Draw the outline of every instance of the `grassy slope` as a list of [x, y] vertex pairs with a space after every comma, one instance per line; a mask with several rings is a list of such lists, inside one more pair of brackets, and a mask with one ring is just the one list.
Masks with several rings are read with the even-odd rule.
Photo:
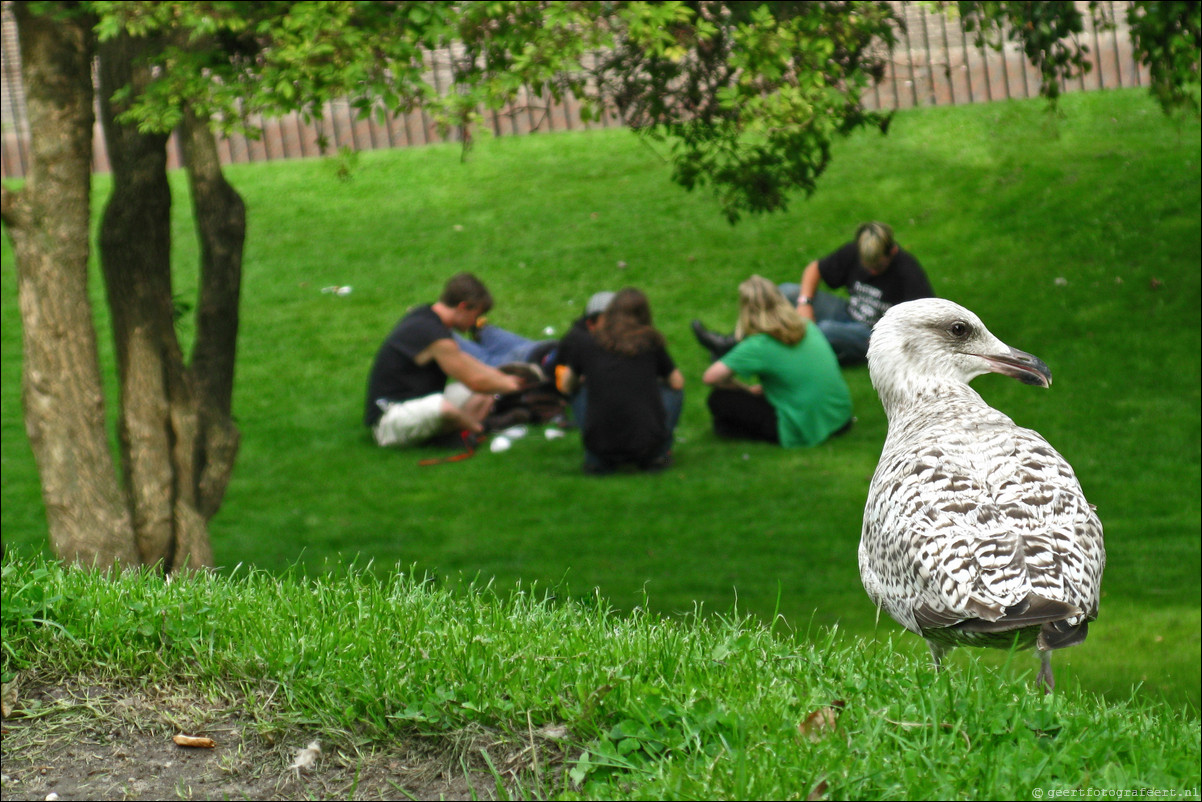
[[[451, 146], [359, 155], [345, 182], [331, 163], [315, 161], [243, 166], [229, 171], [251, 208], [235, 411], [246, 435], [235, 479], [212, 532], [218, 561], [277, 570], [297, 562], [312, 572], [356, 555], [384, 566], [412, 564], [445, 577], [480, 575], [508, 588], [517, 578], [586, 597], [595, 587], [622, 610], [642, 604], [667, 612], [740, 610], [768, 618], [777, 610], [799, 631], [836, 622], [854, 633], [874, 632], [874, 612], [859, 586], [855, 555], [864, 493], [885, 434], [885, 420], [863, 368], [848, 373], [860, 423], [849, 436], [808, 452], [718, 442], [710, 435], [699, 376], [705, 364], [686, 327], [693, 316], [719, 327], [734, 318], [734, 285], [751, 272], [794, 281], [804, 263], [843, 242], [861, 219], [886, 219], [927, 268], [938, 292], [976, 310], [1001, 339], [1046, 359], [1057, 380], [1045, 393], [990, 375], [975, 384], [992, 404], [1045, 435], [1074, 465], [1106, 528], [1109, 558], [1101, 617], [1086, 645], [1057, 656], [1058, 678], [1125, 699], [1132, 683], [1145, 681], [1145, 692], [1197, 705], [1199, 696], [1199, 126], [1168, 122], [1142, 93], [1094, 93], [1064, 98], [1065, 118], [1051, 120], [1037, 101], [903, 112], [886, 138], [866, 133], [841, 144], [816, 196], [782, 215], [727, 226], [705, 193], [689, 195], [670, 184], [660, 156], [621, 130], [483, 141], [464, 164]], [[492, 321], [535, 337], [548, 325], [563, 331], [592, 291], [632, 284], [646, 290], [675, 356], [690, 379], [675, 469], [660, 477], [580, 477], [577, 438], [520, 440], [511, 451], [437, 468], [416, 468], [416, 455], [372, 449], [358, 423], [365, 373], [378, 342], [407, 305], [433, 299], [446, 276], [463, 268], [483, 275], [499, 302]], [[19, 415], [19, 322], [7, 242], [3, 278], [3, 524], [6, 544], [38, 549], [45, 539], [37, 486]], [[189, 221], [181, 186], [177, 213], [182, 297], [194, 297]], [[345, 298], [319, 292], [333, 284], [355, 287]], [[921, 654], [923, 646], [907, 635], [897, 646]]]
[[[549, 730], [559, 732], [540, 759], [527, 762], [505, 798], [688, 799], [1013, 799], [1085, 789], [1188, 789], [1181, 798], [1197, 798], [1199, 719], [1138, 698], [1109, 702], [1069, 688], [1045, 697], [1020, 679], [974, 664], [935, 675], [927, 659], [899, 654], [873, 655], [861, 640], [831, 632], [808, 644], [778, 635], [753, 620], [728, 617], [670, 620], [649, 613], [613, 614], [597, 603], [553, 602], [530, 590], [504, 598], [481, 589], [452, 594], [411, 578], [347, 572], [306, 582], [243, 570], [232, 576], [192, 576], [171, 581], [130, 574], [114, 580], [5, 558], [3, 613], [5, 672], [19, 669], [22, 685], [86, 682], [132, 698], [174, 696], [240, 700], [243, 719], [269, 741], [301, 743], [320, 736], [326, 766], [356, 766], [363, 751], [389, 751], [411, 739], [438, 744], [480, 726], [522, 744]], [[172, 728], [229, 738], [209, 706], [159, 712]], [[54, 733], [81, 705], [50, 704], [22, 709]], [[15, 729], [4, 741], [6, 764], [24, 765], [18, 745], [35, 733]], [[164, 729], [148, 709], [145, 729]]]

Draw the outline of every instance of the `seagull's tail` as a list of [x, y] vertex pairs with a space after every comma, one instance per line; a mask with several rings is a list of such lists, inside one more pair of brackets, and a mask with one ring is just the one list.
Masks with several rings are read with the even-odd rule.
[[1088, 621], [1083, 621], [1078, 624], [1071, 624], [1067, 621], [1062, 620], [1047, 623], [1042, 626], [1037, 642], [1037, 649], [1041, 651], [1049, 651], [1077, 645], [1085, 641], [1088, 631]]
[[[1005, 609], [1003, 614], [992, 620], [981, 618], [969, 619], [951, 627], [966, 632], [990, 633], [1007, 632], [1039, 625], [1043, 625], [1040, 637], [1040, 644], [1044, 642], [1044, 634], [1050, 627], [1058, 633], [1064, 631], [1067, 638], [1067, 630], [1073, 628], [1066, 623], [1065, 619], [1081, 616], [1082, 611], [1076, 606], [1067, 602], [1054, 600], [1030, 593], [1024, 600]], [[1079, 642], [1085, 638], [1083, 634], [1080, 639], [1067, 643], [1039, 648], [1059, 648]], [[1054, 635], [1052, 639], [1058, 642], [1058, 638]]]

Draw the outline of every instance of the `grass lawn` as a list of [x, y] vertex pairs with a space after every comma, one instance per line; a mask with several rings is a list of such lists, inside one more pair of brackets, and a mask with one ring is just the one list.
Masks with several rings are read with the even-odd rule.
[[[1199, 723], [1197, 716], [1146, 698], [1106, 700], [1074, 686], [1043, 696], [1020, 673], [971, 661], [953, 671], [934, 672], [926, 655], [880, 653], [862, 638], [833, 630], [806, 642], [745, 616], [706, 615], [673, 620], [647, 611], [612, 612], [602, 600], [549, 600], [542, 593], [440, 588], [417, 577], [352, 570], [306, 579], [251, 570], [173, 578], [130, 572], [114, 579], [6, 554], [2, 567], [5, 699], [18, 713], [6, 717], [3, 747], [5, 798], [42, 799], [50, 789], [63, 798], [350, 799], [1013, 799], [1099, 796], [1139, 788], [1198, 799]], [[188, 752], [167, 745], [179, 731], [215, 738], [214, 749]], [[289, 770], [301, 746], [318, 740], [321, 751], [314, 770]]]
[[[1060, 117], [1049, 117], [1041, 100], [900, 111], [887, 137], [862, 133], [839, 145], [817, 193], [784, 214], [727, 225], [709, 195], [679, 190], [658, 150], [617, 129], [481, 141], [464, 159], [453, 145], [359, 154], [341, 179], [337, 159], [242, 165], [227, 171], [250, 207], [235, 411], [245, 436], [235, 476], [211, 533], [218, 564], [321, 574], [351, 561], [430, 572], [452, 585], [476, 577], [502, 589], [534, 585], [581, 598], [598, 592], [620, 610], [739, 612], [783, 622], [805, 637], [832, 625], [921, 653], [925, 646], [876, 614], [859, 584], [856, 550], [866, 489], [887, 427], [865, 368], [847, 371], [859, 424], [840, 440], [806, 452], [718, 441], [710, 432], [700, 375], [707, 361], [687, 328], [695, 316], [719, 329], [733, 324], [737, 283], [755, 271], [778, 281], [797, 279], [804, 264], [846, 241], [861, 220], [884, 219], [925, 266], [938, 293], [970, 307], [1004, 342], [1045, 359], [1056, 380], [1047, 392], [989, 375], [974, 384], [990, 403], [1046, 436], [1073, 464], [1105, 527], [1109, 557], [1100, 617], [1085, 645], [1056, 655], [1057, 680], [1122, 699], [1137, 694], [1197, 707], [1199, 701], [1200, 212], [1199, 125], [1167, 120], [1141, 92], [1100, 92], [1065, 96]], [[506, 452], [419, 469], [420, 453], [377, 450], [360, 423], [366, 374], [378, 343], [409, 305], [433, 300], [447, 277], [461, 269], [484, 277], [498, 302], [490, 321], [536, 338], [549, 326], [562, 333], [593, 291], [634, 285], [647, 292], [670, 349], [689, 380], [674, 469], [658, 476], [584, 477], [578, 436], [546, 441], [538, 430]], [[6, 549], [45, 551], [45, 521], [20, 407], [20, 323], [11, 248], [3, 249], [3, 530]], [[183, 176], [175, 175], [179, 294], [194, 302], [195, 248]], [[109, 331], [96, 279], [97, 325]], [[333, 284], [354, 288], [344, 296], [321, 292]]]

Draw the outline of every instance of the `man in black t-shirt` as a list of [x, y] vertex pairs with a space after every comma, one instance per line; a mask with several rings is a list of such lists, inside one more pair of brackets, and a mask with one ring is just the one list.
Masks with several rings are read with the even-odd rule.
[[[482, 421], [491, 409], [494, 394], [509, 393], [521, 389], [521, 380], [480, 362], [460, 349], [451, 330], [468, 331], [475, 327], [480, 316], [490, 309], [493, 301], [485, 286], [472, 274], [462, 273], [448, 281], [437, 303], [412, 308], [395, 326], [377, 352], [368, 380], [364, 420], [380, 446], [405, 446], [419, 443], [443, 433], [466, 430], [475, 434], [483, 430]], [[448, 377], [458, 382], [447, 387]]]
[[[860, 226], [854, 239], [827, 256], [809, 263], [802, 273], [800, 284], [782, 284], [780, 289], [805, 319], [814, 320], [826, 336], [842, 366], [865, 363], [871, 328], [891, 306], [907, 301], [935, 296], [928, 277], [916, 258], [895, 243], [892, 228], [883, 223], [871, 222]], [[847, 287], [848, 299], [818, 290], [820, 282], [832, 288]]]

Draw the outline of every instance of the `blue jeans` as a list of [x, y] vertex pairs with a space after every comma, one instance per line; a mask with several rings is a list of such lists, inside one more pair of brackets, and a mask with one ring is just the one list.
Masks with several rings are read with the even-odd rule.
[[493, 367], [497, 367], [514, 362], [529, 362], [532, 352], [545, 341], [534, 341], [495, 326], [487, 325], [478, 330], [478, 341], [465, 337], [458, 332], [453, 332], [454, 340], [464, 352], [484, 363]]
[[[819, 291], [812, 300], [815, 322], [833, 348], [841, 367], [865, 363], [872, 327], [851, 318], [848, 311], [848, 300], [836, 295]], [[795, 307], [800, 295], [800, 288], [798, 283], [784, 283], [777, 288]]]

